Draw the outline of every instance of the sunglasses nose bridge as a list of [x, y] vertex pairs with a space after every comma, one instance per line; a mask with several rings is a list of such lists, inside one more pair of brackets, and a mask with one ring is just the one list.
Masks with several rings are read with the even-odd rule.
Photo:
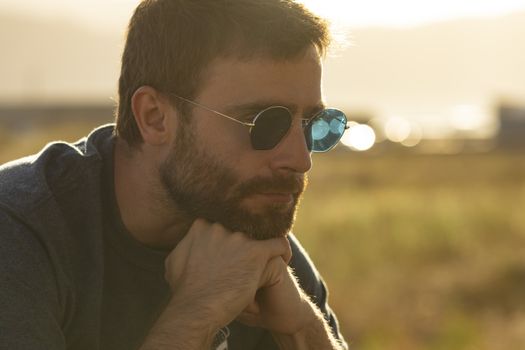
[[302, 116], [299, 112], [295, 115], [289, 110], [287, 109], [289, 115], [290, 121], [289, 127], [286, 133], [280, 141], [279, 143], [283, 143], [284, 139], [289, 138], [295, 133], [297, 133], [297, 137], [301, 140], [301, 145], [310, 155], [311, 151], [311, 138], [309, 135], [309, 125], [313, 120], [311, 117], [310, 119], [302, 118]]
[[306, 130], [310, 121], [299, 116], [294, 116], [291, 114], [292, 121], [288, 132], [284, 137], [292, 137], [296, 138], [301, 141], [301, 145], [304, 145], [304, 148], [309, 150], [309, 144]]

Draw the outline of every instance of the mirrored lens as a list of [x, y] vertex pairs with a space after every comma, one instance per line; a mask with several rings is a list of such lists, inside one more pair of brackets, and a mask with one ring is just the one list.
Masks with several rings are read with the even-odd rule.
[[252, 147], [256, 150], [268, 150], [274, 148], [282, 139], [287, 133], [290, 127], [292, 119], [289, 111], [285, 107], [277, 106], [275, 107], [271, 107], [259, 113], [256, 117], [254, 121], [255, 126], [252, 127], [251, 132], [251, 137]]
[[305, 135], [308, 147], [313, 152], [326, 152], [335, 146], [341, 138], [346, 128], [347, 119], [343, 112], [336, 109], [324, 109], [305, 129]]

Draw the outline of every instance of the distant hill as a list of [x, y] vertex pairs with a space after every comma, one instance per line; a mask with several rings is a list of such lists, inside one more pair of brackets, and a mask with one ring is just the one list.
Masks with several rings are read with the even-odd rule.
[[525, 99], [525, 12], [511, 15], [486, 19], [465, 19], [406, 29], [391, 29], [383, 28], [356, 30], [351, 33], [352, 46], [335, 58], [329, 58], [326, 64], [325, 79], [330, 98], [340, 104], [357, 107], [373, 106], [378, 110], [411, 115], [437, 113], [451, 105], [467, 103], [489, 103], [495, 99], [505, 97]]
[[55, 22], [17, 16], [7, 16], [4, 12], [0, 17], [0, 101], [11, 101], [20, 102], [30, 100], [39, 101], [68, 99], [79, 100], [87, 99], [91, 100], [108, 99], [113, 96], [117, 85], [119, 62], [123, 36], [118, 33], [95, 33], [74, 24], [62, 21]]
[[[329, 102], [344, 107], [367, 109], [383, 114], [400, 114], [410, 116], [435, 116], [457, 104], [470, 103], [488, 103], [501, 96], [525, 98], [525, 12], [487, 19], [463, 19], [407, 29], [372, 28], [355, 30], [350, 34], [354, 45], [334, 57], [328, 58], [325, 67], [325, 89]], [[123, 33], [94, 33], [75, 24], [61, 21], [53, 22], [0, 14], [0, 101], [11, 101], [75, 99], [106, 99], [115, 95]]]

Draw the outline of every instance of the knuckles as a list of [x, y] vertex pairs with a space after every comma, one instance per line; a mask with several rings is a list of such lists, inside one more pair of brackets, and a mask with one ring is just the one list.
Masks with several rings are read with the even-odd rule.
[[[182, 295], [188, 298], [201, 298], [212, 311], [214, 315], [227, 319], [225, 322], [238, 316], [249, 324], [258, 324], [258, 312], [250, 312], [249, 304], [254, 301], [258, 288], [265, 286], [266, 288], [281, 289], [290, 285], [286, 283], [288, 276], [287, 264], [291, 255], [291, 248], [288, 240], [283, 237], [265, 241], [254, 240], [244, 233], [236, 231], [232, 232], [219, 223], [211, 223], [203, 219], [195, 219], [187, 235], [169, 255], [165, 261], [165, 277], [174, 294]], [[248, 307], [246, 312], [241, 311]]]

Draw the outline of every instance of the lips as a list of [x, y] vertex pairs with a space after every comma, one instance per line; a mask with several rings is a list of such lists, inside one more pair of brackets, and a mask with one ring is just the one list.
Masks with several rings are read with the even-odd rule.
[[303, 182], [289, 180], [288, 182], [284, 181], [265, 182], [261, 181], [253, 184], [250, 189], [251, 189], [252, 193], [256, 193], [274, 195], [289, 195], [293, 196], [303, 192], [304, 188]]
[[261, 197], [265, 201], [279, 204], [280, 203], [289, 204], [295, 202], [303, 191], [306, 184], [306, 179], [302, 177], [290, 176], [276, 176], [272, 178], [262, 178], [260, 177], [253, 179], [241, 184], [237, 190], [237, 198], [247, 198], [251, 196]]
[[290, 193], [262, 193], [261, 195], [265, 196], [275, 201], [284, 202], [290, 202], [292, 199], [293, 201], [293, 195]]

